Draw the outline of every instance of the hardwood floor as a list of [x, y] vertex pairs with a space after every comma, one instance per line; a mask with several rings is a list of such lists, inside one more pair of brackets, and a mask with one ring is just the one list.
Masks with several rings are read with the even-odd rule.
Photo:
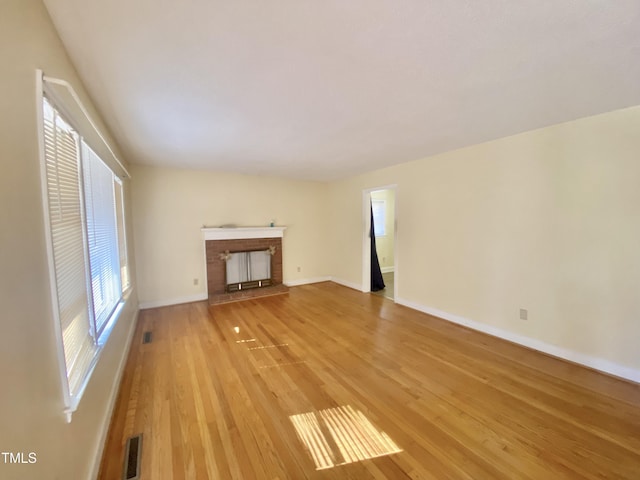
[[[143, 432], [141, 478], [151, 480], [174, 479], [481, 479], [640, 479], [640, 387], [393, 304], [385, 298], [359, 293], [331, 282], [292, 288], [288, 295], [210, 307], [204, 302], [142, 311], [119, 395], [103, 459], [100, 479], [122, 479], [124, 443], [128, 437]], [[153, 343], [140, 344], [144, 331], [153, 331]]]

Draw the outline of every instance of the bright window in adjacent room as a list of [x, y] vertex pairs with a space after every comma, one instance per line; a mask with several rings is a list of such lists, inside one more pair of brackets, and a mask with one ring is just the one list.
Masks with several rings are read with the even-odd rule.
[[127, 262], [123, 189], [122, 182], [114, 172], [92, 149], [51, 100], [43, 96], [43, 125], [44, 141], [43, 190], [45, 201], [49, 242], [48, 246], [51, 270], [53, 309], [62, 342], [66, 375], [65, 398], [68, 414], [76, 409], [81, 396], [123, 303], [123, 296], [129, 287], [129, 276]]
[[375, 236], [377, 237], [386, 236], [386, 201], [382, 199], [372, 199], [372, 205], [373, 217]]

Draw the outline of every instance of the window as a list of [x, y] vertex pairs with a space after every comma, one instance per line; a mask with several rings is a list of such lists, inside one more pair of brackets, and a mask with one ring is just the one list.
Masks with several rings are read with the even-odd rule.
[[52, 270], [53, 312], [59, 325], [64, 361], [64, 372], [66, 377], [65, 398], [68, 415], [76, 409], [80, 398], [123, 302], [123, 295], [129, 287], [129, 280], [124, 225], [124, 203], [122, 182], [94, 151], [48, 97], [43, 97], [43, 119], [44, 147], [43, 184], [48, 225], [50, 263]]
[[118, 239], [116, 224], [115, 175], [86, 144], [82, 141], [82, 166], [84, 178], [84, 196], [86, 215], [87, 248], [89, 255], [91, 294], [95, 336], [99, 339], [108, 321], [120, 300], [122, 293]]
[[371, 203], [372, 207], [374, 228], [375, 236], [377, 237], [386, 236], [386, 201], [381, 199], [372, 199]]

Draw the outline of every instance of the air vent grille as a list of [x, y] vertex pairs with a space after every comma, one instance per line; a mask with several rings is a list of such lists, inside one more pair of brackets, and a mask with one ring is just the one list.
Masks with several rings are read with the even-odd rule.
[[123, 480], [138, 480], [140, 477], [140, 464], [142, 444], [142, 434], [130, 438], [127, 441], [125, 453]]

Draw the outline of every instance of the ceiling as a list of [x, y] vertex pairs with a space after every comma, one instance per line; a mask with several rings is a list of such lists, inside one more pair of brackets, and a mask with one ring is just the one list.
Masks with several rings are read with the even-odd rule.
[[128, 161], [132, 163], [272, 175], [315, 180], [331, 180], [569, 120], [640, 104], [640, 0], [322, 0], [229, 1], [211, 0], [44, 0], [71, 58]]

